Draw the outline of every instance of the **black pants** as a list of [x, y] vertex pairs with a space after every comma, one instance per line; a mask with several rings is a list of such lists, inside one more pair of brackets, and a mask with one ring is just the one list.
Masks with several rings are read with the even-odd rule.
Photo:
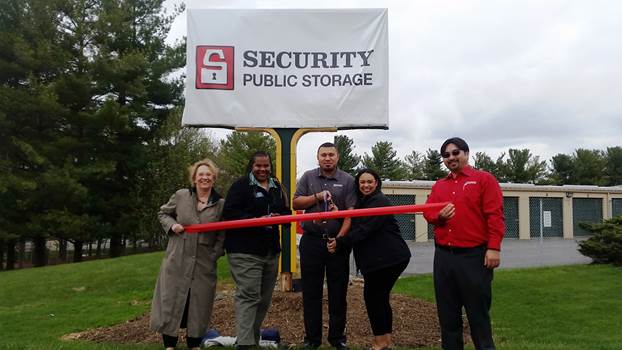
[[477, 350], [490, 350], [495, 349], [489, 312], [491, 304], [491, 285], [493, 277], [493, 270], [485, 267], [484, 262], [486, 247], [481, 247], [456, 251], [448, 251], [437, 247], [435, 251], [433, 273], [438, 315], [441, 328], [442, 346], [444, 350], [463, 349], [463, 339], [462, 306], [465, 308], [471, 331], [472, 340]]
[[390, 293], [395, 283], [408, 264], [408, 260], [401, 263], [378, 270], [364, 274], [364, 298], [368, 316], [374, 336], [379, 336], [392, 333], [392, 309], [390, 303]]
[[[171, 347], [175, 348], [178, 341], [178, 336], [173, 336], [162, 334], [163, 343], [165, 347]], [[184, 310], [180, 324], [180, 328], [187, 328], [187, 323], [188, 313], [190, 298], [190, 289], [189, 291]], [[187, 347], [190, 348], [196, 347], [200, 347], [201, 342], [202, 338], [187, 337], [186, 342], [187, 340]]]
[[305, 342], [319, 346], [322, 342], [322, 304], [324, 276], [326, 275], [328, 291], [329, 322], [328, 339], [329, 343], [333, 345], [346, 342], [345, 330], [347, 305], [347, 291], [349, 280], [349, 259], [350, 249], [344, 249], [333, 254], [329, 253], [326, 246], [326, 240], [310, 234], [303, 234], [300, 244], [300, 254], [305, 334]]

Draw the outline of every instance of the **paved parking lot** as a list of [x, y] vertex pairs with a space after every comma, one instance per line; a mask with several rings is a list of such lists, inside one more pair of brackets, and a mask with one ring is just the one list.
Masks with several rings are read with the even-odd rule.
[[[577, 249], [578, 245], [577, 241], [554, 238], [548, 238], [541, 241], [538, 239], [527, 240], [505, 239], [502, 244], [501, 261], [500, 269], [530, 267], [563, 265], [576, 264], [587, 264], [591, 262], [591, 259], [580, 254]], [[403, 274], [420, 274], [432, 272], [432, 266], [434, 250], [434, 246], [433, 242], [425, 242], [421, 243], [409, 242], [409, 246], [413, 255], [409, 265]]]

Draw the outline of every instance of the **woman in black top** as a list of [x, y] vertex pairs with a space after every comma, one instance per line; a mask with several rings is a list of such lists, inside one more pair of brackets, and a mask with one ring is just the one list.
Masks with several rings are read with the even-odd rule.
[[[343, 246], [352, 246], [357, 267], [364, 276], [364, 298], [374, 337], [372, 345], [373, 350], [387, 349], [392, 346], [392, 311], [390, 303], [390, 292], [398, 278], [408, 265], [411, 255], [409, 248], [402, 237], [397, 223], [393, 215], [353, 218], [352, 228], [348, 234], [328, 242], [328, 250], [333, 252]], [[357, 195], [357, 203], [356, 208], [368, 208], [390, 206], [390, 201], [381, 191], [381, 179], [375, 171], [370, 169], [363, 169], [356, 175], [355, 180]]]
[[[260, 327], [269, 308], [277, 277], [280, 249], [278, 225], [226, 230], [224, 245], [227, 255], [231, 274], [236, 284], [235, 300], [237, 348], [244, 349], [259, 345]], [[271, 160], [268, 153], [260, 151], [251, 156], [247, 175], [243, 176], [233, 183], [228, 192], [223, 209], [223, 219], [232, 220], [291, 214], [285, 192], [277, 179], [271, 176]]]

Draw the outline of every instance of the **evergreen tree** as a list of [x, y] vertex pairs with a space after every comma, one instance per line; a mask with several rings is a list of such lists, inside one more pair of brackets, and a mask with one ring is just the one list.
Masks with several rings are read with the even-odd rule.
[[496, 164], [489, 155], [484, 152], [477, 152], [473, 158], [474, 160], [474, 167], [478, 169], [486, 171], [492, 174], [498, 178], [498, 170]]
[[442, 162], [441, 159], [441, 155], [438, 150], [428, 149], [425, 157], [423, 165], [424, 180], [431, 180], [435, 181], [446, 176], [447, 176], [448, 172], [441, 167]]
[[345, 135], [335, 135], [334, 139], [334, 143], [338, 151], [339, 155], [338, 168], [352, 175], [352, 176], [356, 175], [357, 169], [359, 164], [362, 158], [353, 152], [354, 145], [354, 141]]
[[502, 152], [497, 158], [495, 162], [496, 173], [496, 177], [499, 182], [509, 182], [509, 175], [511, 171], [508, 167], [508, 163], [505, 160], [506, 152]]
[[614, 185], [617, 183], [622, 183], [620, 172], [622, 169], [622, 148], [618, 147], [610, 147], [605, 151], [600, 150], [576, 149], [572, 155], [560, 154], [555, 155], [551, 161], [551, 168], [550, 181], [557, 185], [569, 184], [586, 185]]
[[501, 172], [505, 181], [516, 183], [536, 183], [540, 181], [544, 178], [546, 167], [546, 161], [540, 161], [539, 156], [533, 156], [528, 149], [509, 149], [508, 158], [503, 164], [502, 170]]
[[407, 179], [410, 180], [425, 179], [424, 170], [424, 156], [420, 153], [414, 150], [410, 154], [406, 155], [405, 158], [404, 163], [407, 170]]
[[371, 155], [366, 154], [363, 156], [362, 163], [364, 167], [373, 169], [378, 172], [378, 173], [382, 179], [395, 180], [405, 180], [407, 177], [407, 170], [404, 164], [397, 156], [397, 151], [393, 149], [392, 143], [385, 141], [378, 141], [371, 149]]
[[577, 149], [573, 156], [573, 184], [590, 185], [597, 185], [601, 186], [606, 184], [606, 180], [604, 176], [607, 163], [603, 151], [599, 150]]
[[180, 44], [174, 47], [166, 46], [165, 39], [176, 13], [170, 16], [163, 14], [162, 0], [109, 0], [100, 2], [96, 12], [97, 16], [95, 42], [99, 51], [93, 58], [94, 74], [97, 79], [96, 86], [106, 97], [98, 110], [97, 116], [103, 118], [106, 132], [101, 143], [102, 157], [115, 165], [110, 175], [113, 182], [97, 182], [95, 191], [100, 199], [96, 205], [99, 211], [103, 213], [102, 220], [113, 223], [110, 233], [110, 256], [118, 256], [123, 248], [123, 233], [137, 231], [136, 221], [131, 219], [136, 214], [135, 210], [139, 205], [140, 198], [126, 198], [136, 188], [139, 172], [147, 166], [149, 160], [146, 156], [146, 144], [171, 112], [173, 107], [181, 102], [182, 80], [169, 81], [165, 78], [169, 73], [184, 65], [183, 54], [185, 47]]
[[571, 156], [564, 154], [559, 153], [552, 157], [551, 161], [550, 174], [549, 178], [551, 182], [556, 185], [572, 184], [574, 179], [574, 160]]
[[[0, 176], [1, 221], [7, 223], [3, 228], [6, 235], [24, 240], [32, 240], [35, 244], [33, 254], [33, 265], [38, 266], [46, 264], [45, 243], [48, 234], [34, 219], [45, 213], [46, 205], [40, 199], [43, 186], [39, 181], [57, 166], [53, 154], [60, 135], [59, 131], [65, 124], [62, 115], [63, 109], [57, 99], [52, 83], [63, 74], [67, 57], [58, 37], [53, 34], [57, 32], [57, 9], [52, 5], [42, 1], [21, 1], [14, 0], [0, 2], [0, 124], [0, 148], [3, 170]], [[13, 263], [15, 240], [10, 239], [8, 249], [9, 261], [8, 268], [12, 268]]]
[[[139, 172], [140, 184], [129, 197], [142, 199], [133, 218], [137, 219], [138, 230], [132, 239], [137, 240], [144, 239], [153, 247], [165, 247], [168, 235], [163, 232], [155, 213], [160, 206], [168, 201], [170, 197], [177, 189], [191, 187], [187, 170], [190, 165], [199, 160], [206, 158], [212, 159], [220, 167], [216, 158], [218, 152], [217, 143], [212, 136], [199, 129], [181, 126], [181, 108], [177, 108], [167, 119], [163, 125], [157, 132], [153, 140], [149, 145], [147, 158], [151, 160], [148, 165]], [[222, 188], [221, 184], [223, 180], [222, 175], [216, 180], [215, 188], [222, 194]]]
[[269, 153], [273, 161], [273, 175], [276, 176], [276, 166], [275, 162], [276, 158], [276, 146], [275, 142], [270, 135], [262, 132], [240, 132], [234, 131], [226, 137], [226, 139], [220, 141], [217, 162], [221, 168], [221, 175], [218, 182], [219, 188], [227, 190], [232, 183], [239, 177], [247, 173], [248, 162], [252, 154], [258, 151], [265, 151]]
[[587, 223], [580, 223], [581, 227], [589, 231], [593, 234], [590, 238], [579, 243], [579, 252], [586, 256], [591, 257], [595, 263], [608, 263], [620, 266], [622, 265], [622, 216], [619, 216], [606, 220], [602, 223], [589, 224]]
[[30, 239], [35, 243], [33, 263], [37, 265], [45, 264], [45, 241], [50, 237], [72, 240], [76, 246], [75, 259], [80, 260], [82, 243], [92, 235], [111, 238], [111, 256], [121, 254], [123, 233], [136, 231], [135, 208], [140, 205], [140, 198], [130, 197], [141, 179], [136, 174], [148, 164], [147, 145], [174, 105], [181, 101], [181, 80], [164, 79], [168, 74], [184, 64], [182, 44], [170, 48], [164, 41], [175, 14], [168, 16], [162, 14], [162, 1], [148, 0], [61, 0], [53, 1], [31, 0], [7, 0], [0, 3], [0, 122], [5, 124], [1, 132], [11, 136], [0, 141], [11, 176], [0, 179], [7, 187], [1, 195], [12, 205], [0, 213], [3, 218], [22, 218], [5, 228], [9, 232], [19, 232], [20, 237]]
[[622, 147], [618, 146], [614, 147], [607, 147], [605, 156], [606, 160], [606, 167], [605, 171], [606, 185], [611, 186], [615, 186], [622, 185]]

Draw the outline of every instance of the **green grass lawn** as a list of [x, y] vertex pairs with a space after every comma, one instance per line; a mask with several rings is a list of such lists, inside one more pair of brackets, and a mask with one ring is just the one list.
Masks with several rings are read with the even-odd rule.
[[[159, 346], [126, 346], [60, 341], [62, 335], [95, 327], [114, 325], [141, 315], [148, 310], [155, 280], [163, 253], [150, 253], [119, 258], [0, 273], [0, 349], [159, 349]], [[494, 330], [499, 349], [571, 349], [622, 349], [622, 269], [609, 266], [582, 266], [499, 271], [495, 273], [493, 310]], [[432, 300], [433, 295], [431, 275], [402, 278], [395, 287], [396, 292]], [[222, 259], [219, 268], [219, 279], [225, 283], [231, 283], [226, 265]]]
[[[149, 309], [153, 290], [163, 253], [160, 252], [87, 262], [4, 272], [0, 272], [0, 349], [156, 349], [161, 347], [136, 346], [102, 345], [63, 341], [59, 339], [62, 335], [95, 327], [114, 325], [143, 314]], [[229, 279], [229, 273], [225, 263], [219, 263], [218, 279]]]
[[[622, 268], [609, 266], [587, 265], [578, 265], [550, 268], [504, 270], [496, 271], [493, 284], [493, 297], [492, 314], [495, 340], [499, 349], [516, 350], [520, 349], [567, 350], [607, 350], [622, 349]], [[402, 278], [393, 291], [434, 301], [431, 275]]]

